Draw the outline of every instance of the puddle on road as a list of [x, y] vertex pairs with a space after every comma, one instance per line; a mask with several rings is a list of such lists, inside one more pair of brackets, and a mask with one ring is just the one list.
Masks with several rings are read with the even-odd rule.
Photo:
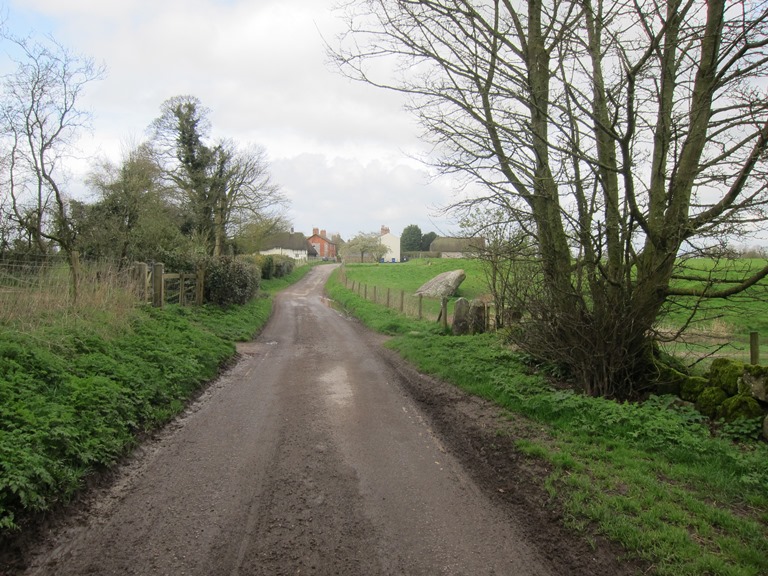
[[326, 385], [326, 397], [337, 405], [347, 405], [352, 401], [353, 392], [349, 382], [346, 370], [342, 366], [337, 366], [319, 377], [320, 382]]

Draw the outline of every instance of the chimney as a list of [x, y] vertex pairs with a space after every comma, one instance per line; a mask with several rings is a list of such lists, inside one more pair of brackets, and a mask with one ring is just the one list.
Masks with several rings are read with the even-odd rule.
[[326, 230], [324, 229], [320, 231], [320, 236], [324, 238], [326, 238], [327, 237]]
[[387, 226], [383, 225], [381, 227], [381, 236], [390, 233], [390, 229]]
[[317, 228], [313, 228], [313, 235], [318, 235], [319, 233], [319, 229]]

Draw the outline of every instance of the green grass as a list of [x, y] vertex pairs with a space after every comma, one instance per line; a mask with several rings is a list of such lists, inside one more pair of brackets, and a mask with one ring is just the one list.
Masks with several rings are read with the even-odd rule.
[[[461, 269], [465, 271], [467, 278], [459, 287], [458, 292], [448, 300], [448, 317], [452, 315], [454, 302], [460, 297], [470, 300], [487, 296], [481, 264], [478, 260], [440, 259], [428, 259], [424, 258], [400, 263], [372, 264], [346, 264], [344, 270], [350, 284], [354, 280], [357, 291], [364, 297], [367, 289], [367, 299], [374, 300], [374, 286], [377, 291], [377, 301], [382, 302], [385, 298], [386, 289], [391, 289], [391, 307], [395, 308], [399, 306], [400, 290], [404, 291], [405, 307], [408, 315], [418, 317], [418, 302], [414, 294], [425, 283], [441, 273]], [[421, 302], [423, 318], [436, 319], [440, 313], [441, 303], [439, 299], [425, 297]]]
[[[434, 323], [420, 323], [400, 318], [392, 311], [360, 299], [332, 278], [327, 288], [330, 295], [375, 329], [383, 324], [394, 337], [387, 343], [421, 370], [452, 383], [471, 393], [493, 401], [533, 432], [517, 441], [518, 450], [530, 458], [546, 461], [551, 473], [541, 480], [542, 486], [562, 510], [566, 524], [589, 539], [595, 532], [621, 544], [629, 556], [645, 560], [654, 574], [694, 576], [704, 575], [756, 576], [768, 573], [768, 450], [766, 443], [735, 444], [726, 438], [712, 436], [704, 418], [692, 409], [676, 406], [671, 397], [653, 398], [644, 404], [622, 403], [587, 397], [552, 387], [544, 376], [535, 373], [525, 359], [508, 349], [493, 335], [458, 337], [443, 334]], [[365, 280], [398, 288], [396, 273], [402, 274], [409, 289], [423, 278], [422, 270], [393, 272], [396, 266], [369, 267]], [[466, 261], [445, 264], [469, 268]]]
[[439, 274], [449, 271], [463, 269], [467, 273], [467, 278], [460, 286], [456, 297], [464, 297], [468, 299], [479, 297], [487, 293], [480, 262], [476, 260], [450, 259], [413, 259], [406, 262], [381, 264], [346, 264], [345, 268], [348, 277], [364, 284], [375, 285], [383, 288], [402, 289], [409, 293], [413, 293], [426, 282]]
[[289, 277], [264, 281], [262, 295], [246, 304], [222, 309], [214, 306], [188, 307], [169, 306], [160, 309], [135, 305], [129, 319], [111, 323], [108, 312], [82, 314], [76, 323], [69, 319], [37, 325], [34, 330], [23, 331], [0, 326], [0, 536], [15, 531], [30, 514], [46, 511], [71, 498], [92, 471], [108, 468], [134, 445], [138, 434], [159, 427], [179, 413], [201, 387], [215, 377], [223, 364], [235, 354], [235, 341], [250, 340], [269, 319], [272, 303], [271, 294], [306, 275], [308, 266], [296, 269]]

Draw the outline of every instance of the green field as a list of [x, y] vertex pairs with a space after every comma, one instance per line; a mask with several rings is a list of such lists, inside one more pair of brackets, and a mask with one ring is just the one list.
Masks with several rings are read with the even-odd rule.
[[[768, 574], [768, 443], [755, 441], [755, 422], [740, 421], [715, 428], [693, 408], [677, 405], [672, 397], [654, 397], [643, 403], [619, 403], [599, 398], [589, 398], [551, 384], [547, 366], [533, 369], [529, 359], [510, 350], [493, 334], [459, 337], [447, 335], [433, 322], [416, 322], [380, 305], [365, 301], [332, 277], [327, 287], [330, 296], [373, 328], [394, 335], [387, 343], [421, 370], [498, 404], [528, 434], [516, 440], [519, 452], [546, 465], [547, 472], [540, 480], [553, 505], [561, 509], [564, 523], [589, 541], [598, 534], [620, 543], [630, 556], [648, 562], [648, 574], [694, 576], [758, 576]], [[461, 294], [473, 298], [483, 294], [483, 284], [476, 261], [434, 261], [347, 267], [347, 278], [397, 290], [414, 290], [438, 273], [460, 267], [469, 273]], [[739, 302], [744, 314], [727, 321], [741, 330], [759, 325], [762, 320], [748, 317], [762, 314], [763, 300], [754, 298]]]
[[[670, 301], [659, 321], [658, 328], [662, 335], [672, 335], [684, 324], [689, 323], [686, 333], [674, 342], [666, 342], [662, 345], [669, 353], [679, 356], [690, 365], [700, 360], [700, 368], [706, 367], [713, 357], [727, 357], [749, 362], [749, 333], [756, 330], [768, 344], [768, 281], [762, 281], [744, 293], [725, 299], [716, 299], [701, 302], [693, 298], [676, 298]], [[350, 264], [345, 266], [347, 279], [369, 286], [368, 298], [372, 299], [372, 287], [376, 286], [381, 290], [391, 289], [394, 293], [402, 290], [412, 295], [419, 287], [438, 274], [462, 268], [468, 276], [449, 303], [449, 317], [452, 313], [452, 303], [459, 297], [491, 301], [480, 260], [450, 259], [415, 259], [407, 262], [394, 264]], [[739, 278], [766, 265], [768, 261], [760, 259], [739, 259], [727, 262], [726, 275], [729, 279]], [[686, 264], [704, 279], [712, 270], [712, 260], [691, 260]], [[425, 317], [435, 318], [439, 311], [439, 302], [424, 302]], [[679, 281], [678, 285], [688, 287], [700, 285], [691, 281]], [[695, 307], [697, 311], [691, 320], [691, 312]], [[768, 348], [763, 354], [768, 361]]]

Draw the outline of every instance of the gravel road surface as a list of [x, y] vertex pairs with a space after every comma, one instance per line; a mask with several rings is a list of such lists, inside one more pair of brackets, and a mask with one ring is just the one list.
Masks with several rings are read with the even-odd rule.
[[25, 575], [379, 575], [478, 575], [632, 574], [630, 567], [616, 563], [614, 550], [589, 546], [562, 532], [556, 510], [547, 509], [544, 496], [526, 485], [533, 471], [515, 464], [515, 456], [489, 452], [499, 419], [493, 408], [414, 372], [381, 347], [382, 339], [330, 306], [321, 289], [334, 266], [320, 266], [276, 297], [273, 317], [257, 339], [240, 347], [240, 361], [210, 386], [182, 417], [140, 448], [109, 484], [54, 527], [29, 554]]

